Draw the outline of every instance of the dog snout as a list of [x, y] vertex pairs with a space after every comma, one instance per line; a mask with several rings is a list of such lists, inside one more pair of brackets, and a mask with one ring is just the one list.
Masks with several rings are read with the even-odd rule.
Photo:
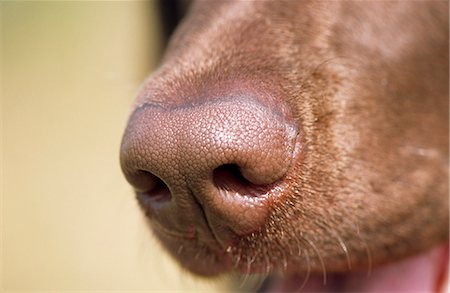
[[297, 133], [296, 125], [257, 101], [245, 98], [231, 97], [195, 104], [166, 107], [146, 102], [132, 114], [123, 140], [121, 152], [121, 164], [126, 177], [151, 213], [160, 215], [164, 224], [170, 229], [181, 230], [186, 229], [186, 217], [176, 215], [189, 215], [190, 222], [204, 221], [213, 231], [218, 238], [227, 238], [225, 231], [240, 235], [257, 230], [266, 218], [271, 201], [282, 193], [283, 179], [291, 164], [296, 149]]

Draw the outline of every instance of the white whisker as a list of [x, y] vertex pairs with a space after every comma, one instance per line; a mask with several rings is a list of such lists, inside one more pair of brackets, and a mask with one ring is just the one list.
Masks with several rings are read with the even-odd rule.
[[323, 275], [323, 284], [326, 285], [327, 278], [327, 274], [325, 265], [322, 257], [319, 251], [315, 245], [315, 244], [305, 237], [303, 237], [307, 242], [313, 249], [317, 255], [321, 264]]

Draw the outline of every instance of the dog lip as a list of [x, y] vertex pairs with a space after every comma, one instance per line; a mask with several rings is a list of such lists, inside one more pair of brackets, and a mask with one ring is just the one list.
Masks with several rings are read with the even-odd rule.
[[449, 244], [446, 244], [436, 247], [417, 255], [395, 262], [385, 264], [375, 268], [370, 268], [367, 272], [361, 271], [359, 272], [355, 271], [344, 273], [335, 273], [327, 274], [327, 280], [325, 283], [323, 276], [317, 274], [305, 275], [303, 276], [298, 274], [290, 275], [280, 278], [273, 276], [269, 277], [265, 282], [265, 288], [259, 292], [308, 291], [319, 292], [410, 292], [448, 292], [448, 270], [449, 260], [448, 256]]
[[162, 233], [165, 235], [178, 239], [184, 239], [193, 240], [197, 238], [197, 234], [195, 229], [190, 229], [184, 232], [183, 232], [168, 228], [164, 226], [157, 221], [152, 221], [151, 224], [154, 230], [156, 230], [160, 233]]
[[198, 275], [207, 276], [213, 276], [232, 271], [233, 266], [232, 265], [233, 262], [231, 257], [226, 250], [222, 248], [218, 242], [213, 238], [202, 238], [200, 241], [197, 233], [195, 237], [184, 237], [178, 233], [156, 226], [152, 223], [153, 232], [159, 239], [174, 258], [178, 259], [183, 267]]

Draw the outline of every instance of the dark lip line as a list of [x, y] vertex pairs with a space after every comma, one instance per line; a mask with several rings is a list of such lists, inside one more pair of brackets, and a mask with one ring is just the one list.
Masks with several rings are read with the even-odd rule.
[[228, 257], [228, 255], [223, 248], [216, 239], [213, 238], [212, 241], [203, 241], [199, 243], [196, 231], [194, 229], [194, 235], [191, 236], [183, 235], [175, 231], [169, 230], [157, 223], [152, 221], [150, 226], [156, 231], [154, 231], [157, 236], [162, 236], [162, 237], [171, 239], [171, 241], [185, 241], [193, 245], [198, 245], [200, 244], [207, 247], [211, 252], [218, 257], [222, 258], [224, 257]]
[[[170, 237], [173, 237], [180, 240], [193, 240], [197, 238], [195, 229], [191, 232], [188, 231], [184, 232], [178, 231], [170, 229], [161, 224], [157, 221], [151, 218], [149, 215], [145, 214], [145, 216], [151, 228], [155, 230], [157, 233], [161, 233]], [[149, 208], [145, 206], [145, 203], [139, 203], [144, 210], [144, 211], [148, 209]]]
[[162, 233], [165, 235], [179, 239], [190, 240], [194, 240], [198, 237], [196, 237], [196, 232], [194, 229], [192, 233], [189, 233], [193, 235], [191, 235], [184, 233], [180, 232], [169, 229], [160, 224], [159, 223], [158, 221], [154, 221], [150, 219], [150, 223], [153, 229], [155, 229], [157, 232]]

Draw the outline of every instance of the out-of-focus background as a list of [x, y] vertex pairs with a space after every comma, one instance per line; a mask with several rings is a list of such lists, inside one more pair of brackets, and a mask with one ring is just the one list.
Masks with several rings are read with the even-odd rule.
[[111, 2], [53, 2], [0, 2], [1, 31], [1, 162], [1, 288], [4, 292], [23, 291], [51, 291], [60, 292], [78, 290], [127, 292], [132, 290], [157, 291], [217, 291], [223, 286], [222, 282], [199, 280], [180, 270], [162, 250], [152, 237], [138, 208], [131, 190], [121, 174], [118, 158], [121, 137], [132, 101], [141, 83], [156, 65], [160, 38], [157, 17], [153, 1]]

